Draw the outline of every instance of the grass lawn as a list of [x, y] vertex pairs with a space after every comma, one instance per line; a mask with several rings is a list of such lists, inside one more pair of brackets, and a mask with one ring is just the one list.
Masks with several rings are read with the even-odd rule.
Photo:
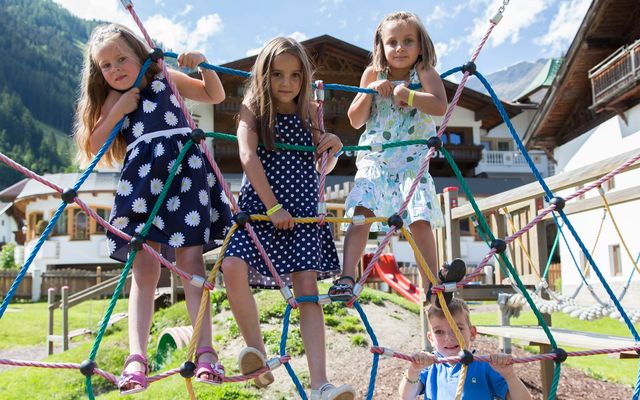
[[[3, 399], [45, 398], [62, 399], [85, 399], [84, 380], [77, 370], [54, 370], [35, 368], [12, 368], [0, 372], [0, 384]], [[13, 303], [0, 322], [0, 350], [12, 347], [44, 345], [47, 323], [47, 303]], [[566, 363], [584, 370], [593, 377], [631, 385], [635, 382], [638, 366], [638, 360], [620, 360], [608, 356], [570, 357]], [[104, 337], [96, 360], [100, 368], [118, 375], [128, 351], [126, 329], [126, 320], [108, 329]], [[605, 319], [590, 322], [573, 319], [560, 312], [552, 316], [553, 326], [580, 331], [588, 331], [623, 336], [629, 336], [626, 326], [617, 320]], [[199, 399], [259, 399], [261, 394], [245, 383], [217, 387], [193, 385]], [[70, 316], [70, 330], [78, 328], [89, 328], [94, 329], [104, 314], [109, 300], [97, 300], [84, 303], [71, 309]], [[140, 399], [185, 399], [185, 385], [181, 377], [174, 376], [153, 384], [147, 391], [135, 396]], [[164, 327], [189, 325], [185, 304], [181, 302], [174, 306], [161, 310], [154, 315], [151, 343], [156, 343], [158, 334]], [[286, 306], [278, 291], [262, 291], [255, 295], [260, 306], [260, 322], [280, 322]], [[346, 332], [355, 337], [362, 334], [362, 325], [345, 315], [345, 309], [340, 305], [333, 304], [325, 306], [327, 328], [340, 332]], [[80, 362], [88, 357], [94, 337], [89, 336], [77, 340], [78, 345], [66, 352], [48, 357], [45, 361]], [[383, 305], [385, 301], [390, 301], [416, 314], [420, 308], [396, 295], [365, 289], [359, 302]], [[114, 385], [99, 377], [94, 377], [92, 381], [95, 393], [106, 399], [117, 399], [121, 398]], [[492, 312], [477, 312], [472, 315], [473, 324], [496, 325], [497, 315]], [[219, 345], [240, 334], [234, 321], [226, 321], [227, 329], [225, 334], [216, 335], [215, 342]], [[223, 291], [215, 291], [212, 296], [212, 306], [214, 310], [228, 309], [228, 302]], [[520, 317], [512, 319], [513, 325], [536, 325], [533, 313], [524, 311]], [[291, 327], [290, 332], [292, 338], [288, 351], [303, 351], [301, 340], [295, 340], [297, 327]], [[171, 368], [185, 358], [187, 349], [179, 349], [172, 354], [168, 363]], [[280, 332], [273, 332], [267, 335], [267, 345], [276, 345]], [[119, 300], [115, 312], [126, 311], [127, 300]], [[56, 313], [56, 333], [60, 333], [60, 314], [59, 309]], [[292, 313], [291, 324], [297, 324], [297, 313]], [[151, 345], [149, 357], [153, 360], [155, 349]], [[320, 292], [325, 294], [328, 286], [321, 285]], [[269, 336], [274, 336], [274, 344], [269, 343]], [[233, 375], [238, 371], [227, 371]]]
[[[631, 386], [635, 384], [639, 368], [638, 359], [619, 359], [613, 356], [605, 355], [596, 355], [598, 356], [569, 357], [564, 364], [583, 370], [589, 375], [597, 379], [610, 381]], [[569, 316], [563, 313], [553, 313], [551, 318], [553, 327], [578, 331], [604, 334], [627, 337], [632, 337], [627, 325], [618, 320], [603, 318], [592, 321], [583, 321]], [[497, 325], [497, 313], [489, 312], [478, 312], [471, 315], [472, 323], [476, 325]], [[519, 317], [511, 319], [511, 325], [537, 325], [537, 320], [532, 311], [522, 312]], [[532, 353], [538, 353], [538, 346], [523, 346]], [[581, 349], [569, 347], [562, 347], [567, 351], [576, 351]], [[640, 330], [640, 324], [636, 324], [636, 329]]]
[[[7, 309], [0, 322], [0, 350], [21, 346], [45, 345], [48, 326], [48, 310], [46, 302], [33, 303], [21, 302], [12, 302]], [[106, 299], [85, 302], [71, 308], [69, 314], [69, 330], [84, 328], [90, 329], [94, 331], [98, 329], [98, 324], [104, 315], [110, 300]], [[59, 308], [54, 311], [54, 334], [61, 334], [62, 328], [62, 314]], [[119, 299], [113, 313], [126, 312], [128, 299]]]

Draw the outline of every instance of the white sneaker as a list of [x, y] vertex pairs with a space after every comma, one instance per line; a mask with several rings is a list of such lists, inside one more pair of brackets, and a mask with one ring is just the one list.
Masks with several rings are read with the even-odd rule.
[[354, 400], [356, 395], [355, 391], [350, 385], [344, 384], [337, 387], [330, 383], [326, 383], [319, 389], [315, 390], [311, 390], [310, 400]]

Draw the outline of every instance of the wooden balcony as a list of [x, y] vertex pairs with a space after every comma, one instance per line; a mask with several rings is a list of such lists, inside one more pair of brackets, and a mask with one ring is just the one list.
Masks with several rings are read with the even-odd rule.
[[640, 40], [638, 40], [631, 45], [621, 47], [604, 60], [589, 71], [589, 77], [592, 87], [592, 107], [598, 110], [606, 107], [615, 108], [615, 105], [631, 98], [636, 98], [640, 97], [640, 86], [637, 84], [640, 79]]
[[[346, 118], [348, 109], [352, 101], [348, 99], [330, 99], [325, 101], [324, 106], [324, 115], [328, 117], [334, 117], [343, 116]], [[225, 100], [222, 103], [215, 105], [215, 113], [236, 114], [239, 112], [242, 101], [242, 97], [236, 96], [227, 96]]]

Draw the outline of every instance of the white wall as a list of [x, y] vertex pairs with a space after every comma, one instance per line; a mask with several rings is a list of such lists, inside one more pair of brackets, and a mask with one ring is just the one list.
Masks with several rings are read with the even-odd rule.
[[[1, 215], [0, 216], [0, 243], [6, 243], [15, 242], [14, 233], [18, 228], [13, 217], [6, 213]], [[7, 203], [0, 203], [0, 208], [4, 208]]]
[[[65, 264], [112, 264], [117, 263], [108, 257], [105, 233], [91, 235], [89, 240], [71, 240], [69, 235], [50, 236], [44, 244], [35, 259], [30, 269], [37, 269], [46, 270], [46, 265]], [[45, 220], [50, 221], [60, 204], [60, 198], [48, 195], [46, 199], [39, 199], [29, 203], [26, 208], [26, 215], [36, 212], [42, 212]], [[111, 208], [113, 203], [113, 194], [107, 193], [90, 194], [81, 192], [78, 197], [90, 207]], [[38, 239], [38, 236], [25, 245], [25, 259], [29, 256]]]
[[[522, 137], [530, 124], [532, 119], [535, 114], [536, 110], [525, 109], [519, 114], [515, 116], [510, 119], [513, 126], [520, 137]], [[485, 137], [492, 138], [513, 138], [506, 124], [504, 122], [499, 125], [489, 130]], [[514, 149], [518, 148], [514, 146]]]
[[[555, 149], [554, 155], [560, 172], [567, 172], [637, 148], [640, 153], [640, 105], [625, 112], [628, 125], [618, 116], [613, 117], [585, 134]], [[604, 222], [601, 237], [591, 255], [602, 274], [617, 295], [634, 267], [626, 253], [609, 217]], [[638, 256], [640, 248], [636, 227], [640, 226], [640, 200], [612, 206], [612, 213], [634, 258]], [[569, 219], [590, 252], [593, 247], [603, 213], [601, 208], [595, 210], [569, 215]], [[563, 292], [570, 295], [582, 280], [573, 262], [568, 247], [560, 240], [560, 252], [562, 263], [562, 276]], [[640, 181], [640, 171], [635, 170], [618, 175], [614, 178], [615, 186], [614, 191], [637, 186]], [[637, 308], [640, 297], [640, 274], [635, 274], [629, 291], [622, 305]], [[610, 245], [620, 245], [622, 276], [615, 277], [611, 275]], [[571, 250], [580, 264], [581, 260], [579, 248], [566, 228], [564, 234], [568, 237]], [[596, 292], [604, 296], [604, 291], [596, 274], [592, 272], [588, 280], [596, 288]], [[594, 303], [584, 288], [578, 299], [585, 302]], [[596, 188], [586, 194], [584, 198], [599, 197]], [[557, 193], [565, 197], [577, 190], [574, 188]]]
[[[448, 122], [447, 126], [456, 127], [471, 127], [473, 131], [473, 140], [474, 144], [480, 144], [480, 131], [481, 121], [476, 121], [474, 111], [457, 106]], [[440, 126], [443, 120], [443, 117], [434, 117], [434, 120], [437, 126]]]

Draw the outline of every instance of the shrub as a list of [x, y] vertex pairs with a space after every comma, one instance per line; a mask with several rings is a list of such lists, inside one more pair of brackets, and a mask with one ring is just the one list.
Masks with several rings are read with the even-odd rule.
[[18, 267], [15, 262], [15, 258], [14, 256], [16, 245], [13, 243], [8, 243], [3, 246], [0, 255], [0, 269], [17, 269]]

